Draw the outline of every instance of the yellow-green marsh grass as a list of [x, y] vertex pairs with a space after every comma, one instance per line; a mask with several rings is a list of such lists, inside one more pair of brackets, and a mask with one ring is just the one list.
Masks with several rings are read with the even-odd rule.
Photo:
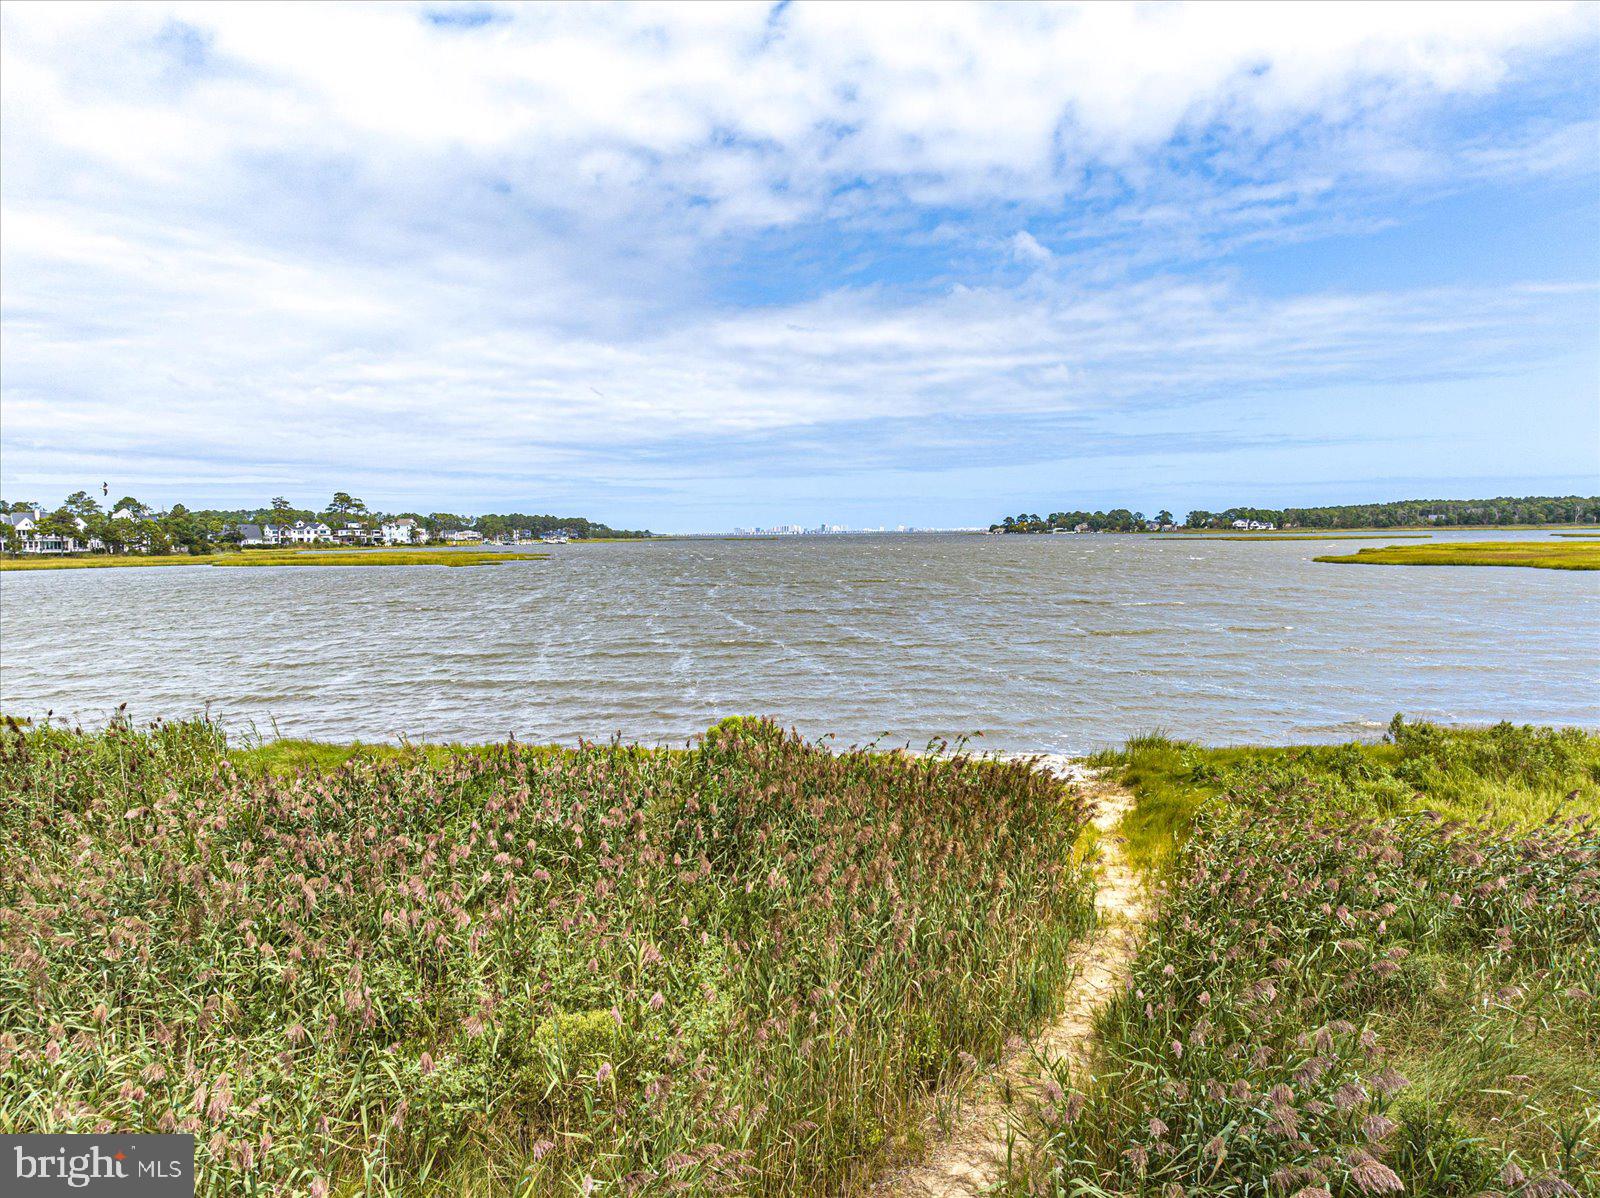
[[1600, 570], [1600, 544], [1546, 540], [1488, 542], [1439, 542], [1430, 544], [1364, 548], [1353, 554], [1318, 556], [1313, 560], [1326, 563], [1406, 566], [1476, 566], [1525, 567], [1565, 570]]
[[1203, 541], [1330, 541], [1383, 540], [1408, 539], [1425, 539], [1433, 535], [1426, 533], [1372, 534], [1338, 534], [1320, 535], [1300, 533], [1285, 534], [1267, 533], [1239, 533], [1222, 535], [1204, 534], [1187, 534], [1181, 539]]
[[175, 566], [267, 567], [294, 566], [434, 566], [461, 567], [547, 559], [548, 554], [494, 551], [360, 548], [339, 550], [270, 550], [201, 555], [96, 554], [66, 557], [37, 557], [0, 560], [0, 570], [35, 570]]
[[495, 551], [429, 549], [360, 549], [345, 551], [296, 551], [292, 552], [252, 551], [219, 558], [211, 564], [233, 567], [311, 566], [436, 566], [457, 567], [545, 560], [548, 554]]
[[162, 555], [127, 554], [89, 554], [77, 556], [37, 556], [17, 558], [0, 558], [0, 571], [13, 571], [174, 566], [201, 566], [214, 564], [220, 555], [205, 555], [201, 556], [184, 554]]

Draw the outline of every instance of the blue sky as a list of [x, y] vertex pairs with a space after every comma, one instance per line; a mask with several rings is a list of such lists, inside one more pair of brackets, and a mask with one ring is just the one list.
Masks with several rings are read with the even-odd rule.
[[74, 6], [15, 3], [3, 9], [0, 206], [0, 492], [47, 502], [102, 481], [156, 504], [255, 505], [279, 494], [315, 506], [343, 488], [386, 510], [553, 510], [673, 532], [778, 522], [974, 526], [1016, 511], [1123, 505], [1154, 509], [1600, 490], [1600, 7], [1566, 5], [698, 5]]

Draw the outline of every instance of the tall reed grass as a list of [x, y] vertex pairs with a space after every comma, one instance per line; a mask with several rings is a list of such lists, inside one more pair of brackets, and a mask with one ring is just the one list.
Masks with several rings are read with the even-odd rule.
[[1296, 750], [1206, 750], [1147, 737], [1121, 758], [1147, 817], [1134, 825], [1164, 891], [1126, 991], [1102, 1015], [1093, 1071], [1058, 1069], [1050, 1099], [1034, 1115], [1012, 1191], [1034, 1195], [1289, 1196], [1319, 1198], [1385, 1195], [1534, 1198], [1600, 1193], [1600, 826], [1600, 739], [1580, 732], [1510, 726], [1460, 731], [1395, 720], [1388, 745]]
[[758, 720], [716, 726], [691, 752], [666, 753], [612, 745], [553, 752], [510, 745], [450, 756], [416, 751], [286, 772], [238, 768], [217, 728], [200, 722], [95, 733], [10, 726], [0, 741], [0, 1128], [8, 1132], [191, 1131], [199, 1138], [201, 1194], [840, 1194], [863, 1178], [930, 1089], [972, 1057], [986, 1058], [1050, 1010], [1070, 968], [1070, 944], [1092, 919], [1091, 884], [1073, 854], [1086, 811], [1071, 790], [1020, 765], [818, 749]]

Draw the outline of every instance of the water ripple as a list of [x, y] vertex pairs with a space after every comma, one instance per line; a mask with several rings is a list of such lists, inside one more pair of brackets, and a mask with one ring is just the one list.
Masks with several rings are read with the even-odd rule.
[[1463, 721], [1512, 719], [1600, 726], [1600, 576], [1523, 570], [1411, 570], [1312, 566], [1306, 545], [1209, 543], [1202, 553], [1140, 538], [908, 537], [761, 542], [693, 541], [578, 546], [519, 570], [114, 570], [0, 574], [0, 707], [13, 714], [101, 721], [123, 700], [140, 719], [211, 713], [232, 725], [321, 738], [567, 741], [611, 736], [678, 744], [726, 713], [769, 713], [808, 734], [836, 733], [841, 742], [925, 743], [931, 737], [979, 734], [984, 748], [1078, 752], [1154, 728], [1209, 741], [1331, 741], [1379, 735], [1393, 712]]

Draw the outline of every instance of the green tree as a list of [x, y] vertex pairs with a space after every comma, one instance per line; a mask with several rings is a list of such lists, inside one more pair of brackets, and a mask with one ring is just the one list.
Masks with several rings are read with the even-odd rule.
[[84, 535], [78, 524], [78, 519], [73, 512], [64, 506], [46, 515], [37, 522], [36, 533], [40, 535], [77, 539]]
[[326, 509], [327, 513], [342, 514], [366, 512], [366, 505], [360, 500], [343, 491], [337, 491], [334, 495]]
[[109, 553], [126, 552], [130, 544], [135, 521], [131, 519], [108, 519], [103, 522], [98, 534]]
[[97, 517], [101, 511], [99, 503], [92, 498], [87, 492], [80, 490], [68, 496], [63, 505], [63, 509], [74, 515], [87, 521]]

